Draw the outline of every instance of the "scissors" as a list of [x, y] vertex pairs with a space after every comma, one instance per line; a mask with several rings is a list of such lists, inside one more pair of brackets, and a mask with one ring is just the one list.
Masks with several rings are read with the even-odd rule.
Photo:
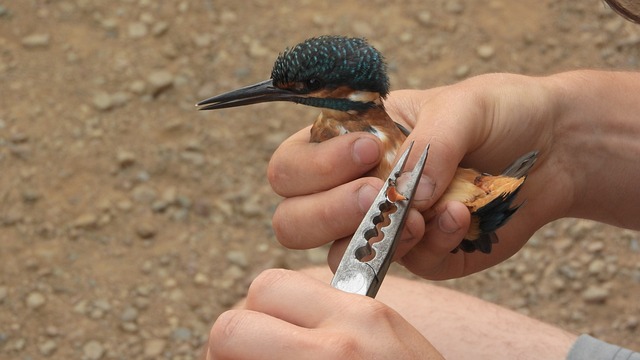
[[412, 171], [406, 176], [402, 174], [405, 165], [414, 143], [412, 141], [394, 167], [352, 238], [331, 282], [332, 287], [351, 293], [364, 295], [374, 298], [377, 293], [391, 263], [400, 236], [404, 227], [413, 198], [428, 156], [429, 144], [424, 150], [419, 160]]

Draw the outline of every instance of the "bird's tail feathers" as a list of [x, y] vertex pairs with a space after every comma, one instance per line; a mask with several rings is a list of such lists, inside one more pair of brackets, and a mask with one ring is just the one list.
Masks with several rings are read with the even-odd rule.
[[516, 178], [520, 178], [526, 175], [536, 162], [538, 151], [532, 151], [519, 158], [513, 163], [503, 171], [502, 175]]

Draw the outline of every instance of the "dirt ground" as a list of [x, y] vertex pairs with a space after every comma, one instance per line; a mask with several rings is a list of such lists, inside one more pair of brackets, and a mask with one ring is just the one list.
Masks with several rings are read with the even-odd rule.
[[[268, 78], [275, 56], [286, 47], [316, 34], [341, 34], [366, 37], [387, 56], [393, 89], [433, 87], [491, 71], [542, 75], [576, 68], [635, 69], [640, 68], [640, 27], [627, 23], [597, 0], [455, 1], [271, 1], [25, 0], [0, 2], [0, 359], [195, 359], [215, 317], [243, 296], [253, 276], [268, 267], [297, 268], [325, 263], [326, 249], [294, 251], [280, 247], [271, 230], [270, 217], [279, 200], [271, 191], [264, 175], [269, 158], [280, 142], [315, 118], [318, 109], [275, 103], [215, 112], [197, 112], [193, 103], [217, 93]], [[551, 224], [537, 233], [520, 253], [499, 266], [467, 278], [442, 283], [577, 332], [585, 332], [640, 351], [640, 234], [582, 220], [568, 219]]]

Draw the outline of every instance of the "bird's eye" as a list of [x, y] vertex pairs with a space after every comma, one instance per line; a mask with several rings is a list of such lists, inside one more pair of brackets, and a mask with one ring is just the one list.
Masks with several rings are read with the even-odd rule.
[[310, 91], [318, 90], [319, 89], [323, 86], [322, 81], [316, 78], [313, 78], [306, 80], [305, 85], [306, 89]]

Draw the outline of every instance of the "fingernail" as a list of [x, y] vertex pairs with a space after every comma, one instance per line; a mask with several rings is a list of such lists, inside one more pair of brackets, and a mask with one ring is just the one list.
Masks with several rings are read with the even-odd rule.
[[428, 176], [423, 174], [421, 177], [414, 197], [415, 201], [423, 201], [430, 200], [433, 196], [435, 189], [435, 182]]
[[373, 164], [377, 162], [380, 156], [380, 150], [377, 142], [372, 139], [365, 137], [363, 137], [356, 140], [353, 145], [352, 151], [352, 155], [355, 162], [364, 165], [369, 165]]
[[460, 228], [451, 214], [447, 209], [438, 217], [438, 226], [442, 232], [450, 234], [455, 232], [459, 230]]
[[364, 214], [368, 211], [376, 196], [378, 191], [370, 185], [366, 184], [358, 189], [357, 194], [357, 199], [358, 205], [362, 214]]

